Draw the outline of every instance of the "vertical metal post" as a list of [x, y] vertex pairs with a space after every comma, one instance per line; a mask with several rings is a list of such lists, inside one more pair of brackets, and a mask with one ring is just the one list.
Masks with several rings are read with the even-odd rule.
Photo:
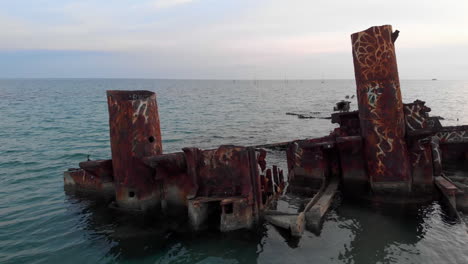
[[411, 184], [410, 166], [408, 152], [405, 140], [405, 123], [396, 58], [394, 44], [398, 31], [393, 34], [391, 25], [385, 25], [370, 28], [364, 31], [358, 32], [351, 35], [359, 112], [361, 130], [361, 134], [364, 140], [364, 149], [368, 172], [373, 191], [394, 191], [405, 192], [410, 190]]
[[160, 205], [160, 189], [157, 185], [153, 169], [147, 166], [143, 163], [142, 158], [149, 156], [162, 154], [162, 149], [161, 136], [156, 96], [155, 92], [145, 91], [107, 91], [107, 95], [109, 112], [110, 136], [113, 169], [115, 182], [117, 204], [121, 207], [143, 210], [151, 207]]

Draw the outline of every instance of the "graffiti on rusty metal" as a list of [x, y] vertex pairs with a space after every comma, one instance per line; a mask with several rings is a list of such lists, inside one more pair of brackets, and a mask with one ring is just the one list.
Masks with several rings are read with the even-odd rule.
[[[406, 105], [402, 101], [394, 45], [398, 32], [392, 33], [392, 26], [386, 25], [372, 28], [351, 35], [357, 91], [358, 111], [342, 111], [331, 114], [331, 122], [339, 125], [328, 136], [302, 139], [259, 146], [245, 146], [223, 145], [212, 149], [186, 148], [174, 153], [163, 153], [158, 110], [155, 93], [150, 91], [107, 91], [111, 151], [112, 159], [80, 162], [79, 167], [64, 171], [64, 186], [107, 194], [113, 197], [112, 208], [145, 212], [156, 209], [158, 215], [171, 216], [178, 220], [184, 220], [195, 230], [204, 229], [214, 218], [221, 232], [251, 227], [260, 220], [265, 212], [272, 213], [276, 201], [284, 194], [301, 196], [309, 202], [320, 200], [326, 185], [333, 181], [335, 191], [341, 178], [341, 189], [345, 194], [360, 195], [390, 191], [431, 194], [435, 176], [443, 175], [443, 160], [467, 158], [468, 126], [442, 127], [437, 117], [429, 117], [430, 108], [422, 101], [417, 100]], [[308, 219], [301, 210], [294, 216], [273, 211], [279, 217], [269, 217], [280, 226], [293, 229], [296, 235]], [[285, 152], [287, 166], [285, 171], [275, 164], [267, 167], [267, 151], [263, 148], [268, 146]], [[319, 219], [323, 216], [322, 208], [315, 208], [321, 212]], [[286, 223], [278, 220], [282, 218], [287, 219]]]
[[391, 26], [372, 27], [364, 31], [359, 32], [352, 35], [353, 49], [353, 54], [359, 64], [359, 75], [361, 75], [363, 79], [368, 80], [383, 79], [393, 75], [395, 69], [391, 67], [396, 67], [395, 58], [395, 52], [393, 43], [391, 40], [392, 30]]
[[353, 48], [353, 57], [355, 70], [361, 134], [364, 140], [364, 147], [368, 170], [371, 175], [371, 182], [375, 183], [382, 182], [395, 182], [410, 183], [409, 160], [406, 144], [404, 139], [405, 133], [404, 116], [394, 46], [392, 39], [392, 27], [388, 26], [374, 27], [351, 35]]
[[427, 113], [431, 111], [430, 107], [425, 106], [425, 102], [417, 100], [416, 101], [410, 104], [404, 104], [404, 111], [405, 115], [406, 127], [408, 131], [413, 131], [419, 129], [423, 129], [428, 127], [432, 127], [428, 124], [428, 117], [429, 117]]
[[467, 130], [451, 131], [444, 131], [438, 132], [435, 134], [439, 139], [442, 143], [468, 143], [468, 127]]

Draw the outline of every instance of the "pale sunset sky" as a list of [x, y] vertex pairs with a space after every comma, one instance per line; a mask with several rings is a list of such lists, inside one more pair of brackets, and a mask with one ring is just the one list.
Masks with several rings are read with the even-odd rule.
[[400, 79], [468, 79], [468, 0], [438, 0], [415, 1], [403, 0], [372, 1], [356, 0], [350, 1], [274, 0], [270, 1], [254, 0], [157, 0], [145, 1], [115, 0], [111, 1], [97, 0], [72, 1], [68, 0], [1, 0], [0, 8], [0, 78], [97, 78], [101, 77], [118, 78], [230, 79], [354, 79], [350, 34], [377, 25], [390, 24], [401, 32], [396, 44]]

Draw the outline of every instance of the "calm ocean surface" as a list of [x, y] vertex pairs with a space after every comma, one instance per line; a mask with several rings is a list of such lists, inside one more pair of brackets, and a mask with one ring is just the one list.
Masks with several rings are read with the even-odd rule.
[[[223, 144], [252, 145], [327, 135], [335, 126], [325, 119], [300, 119], [285, 112], [314, 112], [319, 116], [328, 116], [336, 102], [356, 93], [354, 80], [307, 81], [219, 81], [116, 79], [12, 79], [0, 81], [0, 263], [280, 263], [468, 263], [468, 236], [465, 225], [447, 216], [442, 206], [437, 202], [410, 208], [391, 208], [340, 201], [328, 215], [319, 237], [307, 231], [300, 241], [292, 240], [272, 226], [265, 224], [252, 231], [240, 231], [223, 234], [211, 232], [193, 234], [185, 233], [161, 232], [156, 223], [120, 214], [107, 208], [105, 204], [73, 195], [66, 195], [63, 188], [63, 171], [71, 167], [75, 167], [89, 155], [94, 159], [110, 159], [107, 103], [105, 93], [109, 89], [146, 89], [157, 93], [162, 132], [164, 153], [179, 151], [183, 146], [213, 147]], [[432, 114], [444, 117], [443, 125], [468, 124], [468, 81], [401, 81], [404, 102], [411, 102], [417, 98], [427, 102]], [[271, 152], [268, 165], [285, 158], [279, 153]], [[356, 109], [356, 101], [352, 98], [352, 107]]]

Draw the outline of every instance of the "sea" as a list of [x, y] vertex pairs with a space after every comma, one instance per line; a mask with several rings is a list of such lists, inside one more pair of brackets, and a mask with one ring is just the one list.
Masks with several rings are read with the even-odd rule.
[[[357, 109], [354, 80], [173, 80], [151, 79], [0, 79], [0, 263], [457, 263], [468, 263], [468, 240], [467, 227], [464, 222], [450, 215], [443, 203], [437, 200], [423, 204], [408, 206], [393, 206], [351, 201], [339, 196], [326, 216], [321, 232], [316, 234], [306, 231], [301, 239], [290, 238], [286, 232], [266, 223], [261, 223], [252, 230], [242, 230], [225, 233], [213, 231], [198, 232], [168, 231], [155, 222], [144, 217], [118, 212], [108, 207], [108, 203], [94, 197], [65, 192], [63, 185], [63, 172], [88, 158], [92, 159], [110, 159], [109, 129], [106, 90], [148, 90], [156, 92], [162, 132], [163, 152], [167, 153], [179, 151], [184, 147], [212, 148], [225, 144], [249, 146], [324, 136], [336, 127], [328, 118], [336, 102], [349, 98], [352, 110]], [[432, 109], [431, 115], [442, 116], [442, 125], [457, 125], [468, 124], [468, 81], [401, 80], [401, 87], [404, 103], [419, 99]], [[285, 153], [270, 150], [266, 160], [270, 166], [277, 163], [284, 169]], [[303, 119], [285, 113], [303, 113], [315, 118]], [[468, 176], [468, 171], [461, 170], [454, 172]]]

